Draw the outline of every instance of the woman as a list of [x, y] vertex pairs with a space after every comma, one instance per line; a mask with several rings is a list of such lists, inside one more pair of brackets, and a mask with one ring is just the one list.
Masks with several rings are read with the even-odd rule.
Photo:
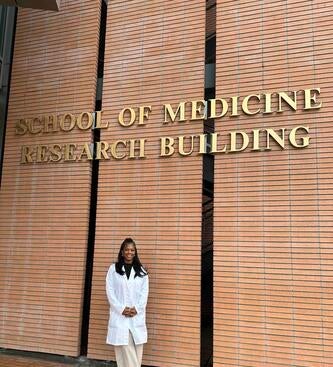
[[141, 367], [143, 348], [143, 344], [147, 342], [147, 330], [145, 320], [145, 313], [149, 289], [148, 274], [140, 262], [134, 240], [130, 238], [126, 238], [121, 245], [118, 256], [118, 261], [110, 266], [106, 279], [106, 291], [110, 307], [110, 312], [107, 337], [106, 343], [114, 345], [117, 364], [118, 367]]

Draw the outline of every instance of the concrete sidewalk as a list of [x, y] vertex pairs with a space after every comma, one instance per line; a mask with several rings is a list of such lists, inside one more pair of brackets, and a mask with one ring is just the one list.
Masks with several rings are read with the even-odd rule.
[[4, 350], [0, 350], [0, 367], [116, 367], [116, 364], [114, 362], [110, 362], [91, 360], [83, 357], [77, 358], [64, 357], [45, 354], [40, 353], [20, 352], [16, 352]]
[[20, 357], [0, 354], [0, 367], [66, 367], [70, 366], [68, 365], [70, 364], [66, 364], [55, 362], [50, 362], [43, 360], [30, 357]]

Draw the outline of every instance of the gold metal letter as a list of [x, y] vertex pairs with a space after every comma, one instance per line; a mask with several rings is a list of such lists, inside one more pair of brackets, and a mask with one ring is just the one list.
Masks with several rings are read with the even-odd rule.
[[[200, 100], [198, 101], [191, 101], [191, 107], [192, 112], [191, 115], [191, 120], [197, 120], [206, 119], [207, 117], [207, 102], [204, 100]], [[202, 106], [203, 107], [204, 107], [203, 115], [200, 116]], [[199, 113], [199, 116], [196, 115]]]
[[33, 161], [32, 153], [33, 155], [34, 153], [34, 147], [32, 146], [22, 146], [21, 151], [21, 163], [23, 164], [28, 163], [32, 163]]
[[46, 145], [37, 145], [36, 162], [40, 163], [43, 162], [47, 162], [48, 158], [47, 155], [48, 150], [48, 146]]
[[232, 98], [231, 96], [232, 106], [232, 111], [231, 115], [232, 117], [239, 116], [238, 111], [238, 100], [239, 96], [233, 96]]
[[51, 132], [55, 132], [59, 131], [57, 116], [54, 114], [52, 115], [46, 115], [43, 117], [44, 123], [44, 132], [47, 133]]
[[[130, 144], [130, 150], [129, 159], [131, 159], [136, 158], [135, 153], [136, 150], [139, 150], [139, 156], [136, 157], [141, 158], [145, 158], [145, 143], [146, 139], [131, 139], [129, 140]], [[137, 142], [139, 143], [139, 147], [137, 147], [135, 146]]]
[[[64, 114], [60, 119], [60, 129], [63, 131], [69, 132], [70, 131], [74, 128], [76, 120], [74, 115], [70, 113], [66, 113], [68, 114]], [[66, 123], [69, 122], [69, 126], [66, 127]]]
[[206, 154], [207, 152], [207, 134], [200, 134], [199, 137], [200, 142], [199, 146], [200, 146], [199, 150], [199, 154]]
[[[83, 112], [78, 116], [77, 121], [77, 125], [80, 130], [86, 130], [91, 129], [93, 122], [93, 118], [92, 113], [88, 112]], [[86, 122], [86, 126], [83, 126], [83, 120], [87, 121]], [[88, 117], [84, 119], [85, 116], [87, 116]]]
[[293, 128], [290, 133], [289, 136], [289, 140], [292, 146], [293, 146], [296, 148], [304, 148], [308, 146], [309, 144], [310, 137], [300, 137], [301, 143], [302, 144], [298, 144], [296, 140], [296, 135], [299, 129], [300, 130], [304, 130], [308, 135], [309, 131], [309, 127], [300, 126], [296, 126], [298, 127]]
[[149, 118], [149, 112], [151, 112], [151, 106], [140, 106], [139, 109], [139, 125], [144, 125], [144, 120]]
[[[239, 152], [245, 150], [249, 143], [249, 138], [247, 134], [245, 132], [241, 131], [232, 131], [234, 132], [230, 132], [230, 151], [228, 152]], [[242, 139], [242, 143], [241, 147], [237, 148], [237, 135], [240, 135]]]
[[180, 102], [175, 113], [173, 110], [170, 104], [165, 104], [164, 107], [164, 123], [168, 123], [168, 119], [167, 116], [168, 114], [172, 122], [174, 122], [179, 112], [179, 117], [178, 121], [180, 122], [185, 121], [185, 102]]
[[25, 119], [21, 119], [17, 121], [15, 127], [15, 134], [18, 135], [23, 135], [28, 131], [27, 122]]
[[271, 150], [270, 143], [270, 137], [272, 137], [274, 141], [278, 143], [282, 149], [285, 149], [285, 144], [284, 140], [285, 134], [285, 128], [282, 128], [280, 129], [281, 133], [282, 136], [280, 136], [276, 133], [274, 129], [268, 128], [269, 129], [265, 129], [267, 133], [266, 147], [265, 150]]
[[105, 125], [102, 125], [101, 119], [101, 115], [102, 111], [96, 111], [95, 114], [95, 127], [96, 129], [100, 129], [107, 128], [108, 126], [108, 122], [105, 123]]
[[127, 146], [127, 142], [124, 140], [119, 140], [110, 145], [110, 151], [113, 158], [117, 159], [121, 159], [125, 158], [126, 154], [127, 153], [123, 153], [122, 155], [117, 155], [117, 146], [120, 144], [124, 145], [125, 149]]
[[75, 161], [76, 159], [74, 155], [75, 151], [75, 150], [77, 146], [76, 144], [68, 143], [69, 144], [65, 144], [64, 160], [67, 161]]
[[293, 99], [290, 97], [289, 97], [287, 93], [283, 92], [279, 92], [278, 95], [278, 108], [277, 112], [283, 112], [282, 106], [282, 100], [284, 100], [292, 109], [296, 111], [297, 109], [297, 91], [293, 91]]
[[184, 140], [185, 136], [180, 136], [178, 137], [179, 143], [179, 154], [183, 156], [185, 156], [189, 155], [193, 153], [194, 143], [194, 135], [191, 135], [190, 137], [191, 147], [189, 151], [187, 152], [184, 151]]
[[217, 133], [212, 133], [211, 136], [211, 148], [210, 153], [214, 154], [217, 153], [226, 153], [227, 149], [227, 148], [226, 144], [222, 150], [217, 150], [217, 141], [219, 134]]
[[[317, 93], [319, 96], [320, 92], [320, 88], [315, 88], [313, 89], [305, 89], [304, 92], [305, 102], [304, 106], [304, 110], [314, 109], [318, 109], [321, 108], [322, 104], [322, 102], [317, 102], [316, 99]], [[312, 101], [315, 104], [315, 103], [319, 103], [318, 105], [312, 105]], [[313, 92], [313, 95], [310, 94]]]
[[54, 144], [53, 146], [49, 146], [49, 150], [52, 156], [49, 157], [49, 161], [53, 162], [57, 162], [61, 160], [62, 156], [62, 146], [58, 144]]
[[265, 114], [272, 113], [271, 106], [271, 95], [270, 93], [266, 93], [264, 94], [265, 98], [265, 110], [262, 112]]
[[88, 160], [92, 160], [93, 159], [93, 155], [90, 148], [90, 144], [89, 143], [85, 143], [83, 147], [79, 156], [78, 155], [78, 160], [81, 161], [83, 156], [86, 156]]
[[[228, 104], [226, 100], [222, 99], [211, 99], [210, 102], [210, 114], [209, 118], [219, 118], [224, 117], [228, 110]], [[217, 115], [216, 112], [216, 102], [220, 102], [222, 107], [222, 109], [221, 113]]]
[[103, 158], [107, 160], [107, 159], [111, 159], [110, 158], [107, 152], [109, 148], [109, 144], [107, 142], [101, 141], [100, 142], [96, 142], [96, 160], [100, 160], [101, 159], [101, 155], [103, 155]]
[[42, 127], [39, 125], [36, 129], [34, 123], [37, 122], [38, 122], [40, 125], [41, 121], [38, 117], [36, 118], [32, 118], [34, 119], [29, 120], [28, 127], [30, 133], [33, 134], [37, 134], [41, 132], [42, 131]]
[[260, 148], [260, 129], [254, 129], [252, 130], [253, 134], [253, 148], [250, 150], [254, 151], [258, 151], [262, 150]]
[[242, 108], [243, 112], [249, 115], [254, 115], [260, 112], [260, 108], [252, 112], [248, 109], [248, 103], [251, 98], [256, 98], [259, 102], [260, 100], [260, 95], [249, 95], [245, 97], [244, 98], [242, 104]]
[[[119, 124], [123, 126], [123, 127], [127, 127], [131, 126], [135, 122], [136, 116], [136, 114], [133, 108], [123, 108], [119, 114], [118, 119]], [[129, 111], [130, 115], [130, 120], [126, 123], [125, 124], [124, 118], [124, 114], [125, 116], [126, 111]]]
[[174, 142], [174, 138], [170, 137], [161, 137], [160, 139], [161, 147], [160, 156], [170, 156], [174, 154], [174, 148], [173, 146]]

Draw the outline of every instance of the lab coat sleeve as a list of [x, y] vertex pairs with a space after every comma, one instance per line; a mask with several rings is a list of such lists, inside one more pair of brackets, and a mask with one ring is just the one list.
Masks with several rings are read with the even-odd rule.
[[116, 312], [121, 315], [125, 307], [125, 305], [121, 304], [117, 299], [115, 293], [115, 286], [113, 279], [113, 273], [112, 266], [107, 273], [106, 282], [106, 292], [108, 300], [111, 310]]
[[149, 289], [149, 282], [148, 275], [147, 275], [143, 277], [143, 283], [139, 300], [136, 306], [136, 309], [138, 313], [142, 313], [146, 311], [145, 310], [147, 304]]

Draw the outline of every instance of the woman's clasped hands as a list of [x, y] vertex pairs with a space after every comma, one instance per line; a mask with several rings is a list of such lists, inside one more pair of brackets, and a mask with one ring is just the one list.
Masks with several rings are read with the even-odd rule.
[[132, 317], [138, 314], [137, 313], [137, 312], [135, 307], [125, 307], [125, 308], [122, 313], [125, 317]]

